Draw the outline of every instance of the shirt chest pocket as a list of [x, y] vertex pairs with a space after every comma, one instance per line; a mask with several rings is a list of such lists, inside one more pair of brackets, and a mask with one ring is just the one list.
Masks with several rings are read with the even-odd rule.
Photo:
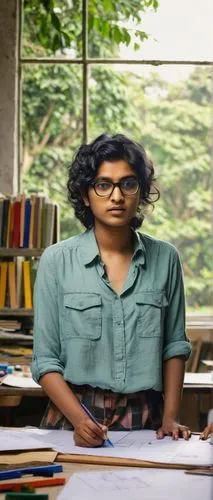
[[137, 325], [136, 329], [137, 333], [140, 337], [159, 337], [161, 334], [165, 308], [169, 304], [164, 291], [149, 291], [137, 293], [135, 298], [136, 302]]
[[64, 303], [63, 330], [63, 334], [65, 337], [82, 338], [93, 340], [100, 338], [101, 334], [101, 324], [102, 320], [101, 311], [101, 296], [97, 294], [69, 293], [64, 295]]

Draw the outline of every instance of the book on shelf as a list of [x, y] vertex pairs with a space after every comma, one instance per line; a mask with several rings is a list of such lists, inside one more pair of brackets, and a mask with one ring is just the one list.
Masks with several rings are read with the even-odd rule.
[[36, 196], [37, 195], [33, 194], [30, 196], [31, 202], [31, 211], [30, 220], [29, 237], [29, 248], [32, 249], [36, 247], [36, 245], [34, 242], [34, 235], [35, 217], [35, 212]]
[[19, 321], [15, 319], [0, 319], [0, 330], [4, 330], [8, 332], [11, 332], [20, 331], [22, 327], [22, 323]]
[[44, 220], [42, 216], [42, 214], [45, 210], [44, 203], [45, 198], [40, 196], [38, 199], [39, 201], [37, 207], [37, 229], [37, 242], [36, 247], [40, 249], [41, 247], [42, 249], [42, 221], [44, 225]]
[[8, 212], [7, 229], [6, 247], [9, 248], [12, 246], [13, 225], [14, 224], [13, 213], [13, 200], [10, 199], [9, 202]]
[[25, 357], [31, 359], [32, 357], [32, 348], [28, 347], [17, 345], [14, 344], [13, 346], [5, 345], [0, 345], [0, 354], [6, 357], [6, 356], [13, 357]]
[[13, 310], [20, 309], [32, 309], [33, 305], [32, 306], [33, 289], [39, 262], [38, 258], [26, 258], [22, 256], [16, 256], [12, 260], [0, 262], [0, 309], [9, 308]]
[[32, 307], [32, 291], [31, 286], [30, 267], [30, 261], [28, 260], [24, 260], [23, 263], [23, 274], [24, 294], [24, 307], [27, 309], [31, 309]]
[[59, 241], [60, 225], [58, 204], [48, 199], [45, 195], [38, 193], [34, 193], [30, 195], [24, 193], [16, 196], [8, 196], [0, 198], [0, 248], [20, 248], [41, 249], [54, 243]]
[[16, 291], [17, 295], [16, 298], [18, 308], [22, 307], [23, 303], [23, 265], [24, 257], [22, 256], [17, 256], [16, 261]]
[[31, 202], [30, 198], [26, 198], [25, 203], [24, 223], [24, 228], [23, 243], [23, 247], [25, 248], [29, 248], [29, 243], [30, 225], [31, 207]]
[[17, 319], [13, 319], [3, 318], [5, 319], [0, 319], [0, 341], [2, 346], [2, 340], [8, 344], [8, 342], [13, 343], [17, 341], [17, 340], [22, 342], [20, 343], [27, 342], [27, 344], [32, 341], [33, 337], [33, 332], [31, 326], [25, 322], [25, 320], [18, 321]]
[[33, 229], [33, 234], [32, 239], [34, 248], [39, 248], [37, 247], [38, 235], [38, 222], [39, 208], [40, 200], [38, 196], [37, 196], [34, 202], [35, 203], [34, 212], [34, 219], [32, 219]]
[[6, 262], [0, 262], [0, 308], [1, 308], [5, 307], [6, 299], [7, 278], [8, 263]]
[[3, 206], [4, 208], [3, 202], [3, 198], [0, 197], [0, 246], [2, 246], [2, 236], [3, 220]]
[[19, 246], [22, 248], [24, 244], [24, 226], [25, 208], [25, 201], [26, 197], [24, 193], [23, 193], [20, 198], [20, 237]]
[[4, 200], [3, 198], [3, 207], [2, 220], [2, 224], [1, 239], [0, 237], [1, 242], [1, 246], [6, 248], [7, 246], [7, 242], [8, 224], [9, 212], [10, 200], [9, 198], [5, 198]]
[[17, 309], [18, 305], [17, 304], [17, 283], [16, 276], [15, 263], [14, 261], [10, 261], [9, 263], [8, 261], [8, 271], [9, 297], [9, 306], [13, 309]]
[[54, 228], [55, 212], [55, 208], [53, 204], [48, 202], [44, 205], [46, 205], [46, 218], [45, 216], [46, 222], [46, 230], [44, 236], [44, 247], [46, 247], [50, 245], [53, 240], [54, 232]]
[[53, 243], [58, 243], [56, 242], [60, 241], [60, 209], [59, 204], [55, 203], [55, 207], [54, 224], [53, 241]]
[[15, 248], [19, 248], [20, 240], [20, 221], [21, 205], [21, 201], [18, 199], [14, 201], [14, 226], [12, 242], [12, 246]]

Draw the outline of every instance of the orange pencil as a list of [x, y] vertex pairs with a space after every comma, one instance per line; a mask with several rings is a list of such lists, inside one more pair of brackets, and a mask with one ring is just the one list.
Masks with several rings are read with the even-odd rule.
[[59, 477], [61, 478], [52, 478], [33, 480], [23, 480], [20, 482], [14, 482], [0, 483], [0, 492], [5, 491], [7, 491], [20, 492], [23, 485], [28, 486], [35, 488], [50, 486], [62, 485], [66, 482], [64, 477]]

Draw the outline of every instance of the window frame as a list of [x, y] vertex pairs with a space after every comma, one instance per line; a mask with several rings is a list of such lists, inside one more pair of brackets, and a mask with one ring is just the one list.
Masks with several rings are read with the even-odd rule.
[[[90, 66], [101, 65], [105, 65], [109, 64], [114, 66], [123, 64], [131, 66], [132, 65], [144, 65], [156, 67], [165, 65], [196, 66], [208, 66], [212, 68], [212, 107], [213, 105], [213, 60], [201, 60], [191, 59], [187, 60], [177, 59], [172, 60], [162, 59], [137, 59], [133, 58], [129, 59], [113, 58], [93, 58], [88, 56], [88, 4], [89, 0], [82, 0], [82, 57], [78, 58], [60, 57], [55, 56], [47, 57], [22, 57], [21, 52], [21, 34], [19, 40], [19, 74], [21, 82], [22, 67], [25, 65], [34, 64], [45, 64], [43, 65], [59, 64], [80, 65], [82, 68], [82, 139], [84, 143], [88, 143], [88, 109], [89, 99], [88, 95], [89, 85], [89, 70]], [[200, 322], [201, 326], [207, 322], [211, 321], [212, 315], [210, 314], [203, 314], [201, 319], [199, 314], [197, 318]], [[21, 86], [19, 81], [19, 124], [21, 123]], [[193, 330], [194, 315], [190, 314], [187, 314], [188, 322]], [[213, 134], [212, 132], [211, 146], [211, 158], [212, 176], [213, 174]], [[20, 12], [20, 26], [22, 26], [23, 18], [23, 3]], [[21, 173], [19, 167], [19, 189]], [[20, 132], [21, 128], [19, 125], [19, 141], [21, 136]], [[213, 132], [213, 120], [212, 122], [212, 130]], [[197, 329], [197, 323], [196, 324], [195, 329]], [[193, 333], [197, 334], [197, 330]]]
[[[205, 66], [213, 66], [213, 61], [207, 60], [182, 60], [144, 59], [138, 59], [130, 58], [132, 59], [108, 58], [92, 58], [88, 57], [88, 0], [82, 0], [82, 58], [56, 57], [57, 56], [49, 57], [22, 57], [20, 52], [19, 58], [21, 68], [24, 64], [67, 64], [74, 65], [79, 64], [82, 68], [82, 114], [83, 136], [83, 142], [88, 143], [88, 106], [89, 98], [88, 100], [89, 68], [92, 65], [106, 64], [119, 65], [123, 64], [130, 65], [150, 65], [154, 67], [165, 65], [182, 65]], [[212, 140], [212, 167], [213, 165], [213, 138]], [[21, 42], [20, 44], [20, 50], [21, 52]]]

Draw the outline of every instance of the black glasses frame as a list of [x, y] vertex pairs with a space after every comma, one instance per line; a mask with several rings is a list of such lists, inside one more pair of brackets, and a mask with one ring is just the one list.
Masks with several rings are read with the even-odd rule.
[[[107, 197], [111, 196], [115, 188], [115, 187], [119, 187], [120, 190], [123, 196], [134, 196], [138, 191], [140, 187], [140, 184], [137, 178], [135, 178], [138, 184], [136, 191], [134, 193], [128, 194], [123, 192], [121, 185], [124, 180], [125, 179], [121, 179], [120, 181], [114, 183], [113, 181], [105, 181], [110, 184], [111, 184], [112, 188], [111, 192], [107, 194], [101, 194], [97, 193], [96, 188], [96, 183], [100, 182], [102, 181], [94, 181], [91, 185], [93, 188], [97, 196], [102, 197]], [[103, 181], [104, 183], [104, 180]]]

